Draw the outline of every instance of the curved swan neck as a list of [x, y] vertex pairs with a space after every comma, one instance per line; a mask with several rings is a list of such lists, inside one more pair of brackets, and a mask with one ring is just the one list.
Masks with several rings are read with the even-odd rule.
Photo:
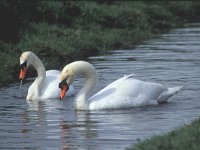
[[71, 64], [71, 67], [73, 70], [74, 75], [83, 75], [84, 79], [85, 77], [85, 81], [84, 85], [76, 97], [75, 100], [76, 109], [83, 110], [89, 109], [88, 97], [91, 91], [96, 87], [97, 81], [98, 80], [96, 71], [94, 67], [90, 64], [86, 62], [82, 61], [78, 61]]
[[40, 77], [45, 78], [46, 76], [45, 68], [42, 62], [37, 56], [33, 54], [33, 60], [32, 64], [35, 68], [37, 72], [39, 79]]
[[45, 68], [42, 62], [36, 55], [32, 53], [32, 64], [36, 70], [38, 75], [38, 76], [34, 82], [36, 88], [35, 89], [35, 93], [36, 95], [40, 95], [40, 88], [42, 83], [45, 79], [46, 77], [46, 73]]

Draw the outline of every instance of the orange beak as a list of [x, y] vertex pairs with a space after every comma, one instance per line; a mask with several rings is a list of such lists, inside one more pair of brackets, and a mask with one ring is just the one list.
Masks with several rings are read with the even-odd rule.
[[63, 85], [61, 89], [60, 96], [60, 100], [63, 100], [66, 93], [68, 89], [68, 86], [67, 85]]
[[67, 83], [65, 78], [64, 80], [59, 83], [59, 85], [58, 85], [61, 90], [60, 95], [60, 100], [63, 100], [65, 95], [69, 88], [69, 87]]
[[28, 68], [24, 67], [20, 69], [19, 79], [22, 80], [24, 79], [26, 74], [27, 69]]

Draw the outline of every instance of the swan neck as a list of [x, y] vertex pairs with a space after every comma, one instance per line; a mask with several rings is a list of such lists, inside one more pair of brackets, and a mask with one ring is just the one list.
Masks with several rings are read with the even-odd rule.
[[41, 60], [35, 55], [35, 56], [33, 60], [32, 64], [36, 70], [38, 75], [38, 78], [45, 78], [46, 76], [45, 68]]
[[35, 91], [36, 95], [40, 95], [40, 91], [39, 93], [41, 86], [42, 82], [44, 81], [46, 77], [46, 73], [45, 68], [41, 60], [35, 55], [34, 55], [33, 59], [32, 64], [36, 70], [37, 72], [38, 77], [36, 79], [34, 82], [35, 82], [35, 88], [36, 86]]
[[88, 96], [95, 87], [97, 82], [96, 80], [97, 79], [93, 77], [95, 76], [89, 76], [91, 77], [86, 76], [88, 77], [85, 77], [85, 81], [84, 85], [80, 91], [79, 93], [84, 94], [87, 96]]
[[83, 63], [83, 64], [78, 67], [79, 66], [73, 67], [75, 68], [74, 71], [75, 75], [81, 75], [85, 78], [85, 82], [82, 88], [78, 94], [75, 99], [76, 109], [81, 110], [85, 110], [89, 109], [89, 104], [88, 99], [89, 95], [91, 92], [96, 86], [98, 78], [97, 79], [97, 74], [95, 69], [91, 64], [87, 63]]

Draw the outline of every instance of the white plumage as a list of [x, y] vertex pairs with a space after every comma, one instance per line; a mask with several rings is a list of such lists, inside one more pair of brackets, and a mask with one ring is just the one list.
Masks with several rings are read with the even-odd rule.
[[95, 70], [93, 66], [87, 62], [81, 61], [77, 61], [67, 65], [62, 71], [60, 78], [62, 80], [67, 79], [68, 84], [73, 83], [74, 75], [81, 74], [85, 77], [85, 83], [83, 87], [78, 94], [75, 99], [75, 105], [76, 109], [81, 110], [90, 110], [111, 109], [122, 108], [137, 107], [142, 106], [159, 104], [159, 103], [167, 101], [167, 99], [176, 93], [181, 90], [182, 86], [178, 87], [168, 88], [158, 83], [145, 82], [137, 79], [133, 79], [134, 74], [127, 75], [113, 82], [104, 88], [94, 95], [88, 99], [88, 96], [92, 89], [96, 86], [97, 80], [97, 75]]
[[[59, 77], [61, 72], [57, 70], [53, 70], [45, 71], [45, 68], [41, 60], [32, 52], [28, 51], [28, 52], [23, 52], [20, 58], [20, 64], [22, 64], [25, 62], [27, 63], [27, 67], [31, 64], [33, 65], [37, 72], [38, 76], [28, 89], [28, 93], [26, 99], [29, 100], [39, 100], [46, 99], [59, 98], [59, 95], [60, 91], [58, 86], [59, 82]], [[72, 84], [69, 89], [69, 93], [67, 95], [69, 96], [74, 95], [74, 88]]]

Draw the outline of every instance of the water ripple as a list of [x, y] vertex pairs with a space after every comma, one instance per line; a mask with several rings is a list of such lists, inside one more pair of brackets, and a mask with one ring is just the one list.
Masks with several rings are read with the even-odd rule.
[[[199, 99], [200, 95], [199, 91], [200, 89], [200, 71], [199, 67], [200, 63], [200, 35], [200, 24], [192, 24], [184, 28], [176, 29], [150, 40], [145, 41], [143, 45], [138, 45], [134, 50], [119, 50], [108, 53], [102, 56], [89, 57], [89, 61], [96, 67], [99, 78], [99, 84], [96, 90], [97, 91], [104, 87], [109, 83], [117, 79], [125, 74], [133, 73], [134, 72], [137, 78], [148, 81], [159, 82], [167, 86], [184, 85], [184, 90], [171, 98], [169, 102], [158, 106], [126, 109], [97, 111], [74, 111], [73, 105], [74, 97], [69, 98], [64, 101], [52, 100], [38, 102], [28, 103], [21, 95], [26, 95], [27, 89], [33, 79], [31, 79], [22, 86], [22, 94], [19, 89], [19, 84], [12, 84], [7, 87], [0, 88], [0, 136], [1, 142], [0, 149], [27, 149], [31, 150], [40, 149], [47, 150], [62, 149], [103, 149], [107, 150], [112, 149], [124, 149], [132, 144], [156, 134], [160, 134], [165, 133], [173, 129], [185, 125], [200, 116], [200, 103]], [[75, 80], [75, 85], [78, 91], [84, 82], [81, 77]]]

